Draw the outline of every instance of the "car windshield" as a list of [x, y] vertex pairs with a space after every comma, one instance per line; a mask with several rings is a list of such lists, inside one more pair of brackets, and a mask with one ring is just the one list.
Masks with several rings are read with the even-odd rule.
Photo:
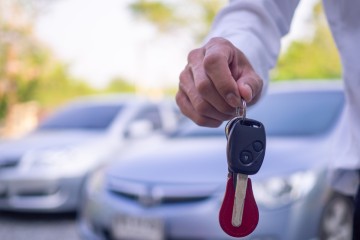
[[38, 130], [58, 130], [75, 129], [98, 130], [103, 130], [107, 128], [112, 122], [116, 116], [121, 110], [123, 107], [123, 105], [101, 104], [95, 105], [71, 105], [60, 110], [51, 116], [42, 123], [38, 128]]
[[[344, 94], [340, 91], [332, 90], [334, 91], [287, 92], [268, 94], [262, 101], [248, 109], [247, 117], [260, 121], [264, 124], [268, 136], [301, 136], [320, 135], [326, 133], [333, 127], [341, 113], [344, 103]], [[199, 127], [189, 121], [180, 128], [173, 136], [182, 137], [195, 137], [218, 136], [224, 136], [224, 124], [218, 128], [213, 128]]]

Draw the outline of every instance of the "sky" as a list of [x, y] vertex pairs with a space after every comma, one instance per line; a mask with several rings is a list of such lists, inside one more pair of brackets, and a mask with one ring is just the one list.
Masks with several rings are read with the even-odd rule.
[[[191, 39], [190, 34], [173, 33], [168, 36], [161, 35], [150, 25], [135, 19], [127, 8], [130, 0], [58, 0], [53, 3], [38, 17], [35, 27], [35, 33], [40, 40], [50, 47], [56, 56], [61, 60], [69, 64], [71, 72], [74, 76], [85, 80], [91, 85], [98, 88], [105, 87], [113, 77], [120, 77], [145, 87], [156, 88], [176, 86], [178, 82], [178, 76], [185, 65], [188, 52], [196, 46]], [[284, 47], [292, 40], [302, 36], [306, 25], [306, 20], [314, 0], [303, 0], [300, 4], [294, 18], [291, 31], [284, 41]]]

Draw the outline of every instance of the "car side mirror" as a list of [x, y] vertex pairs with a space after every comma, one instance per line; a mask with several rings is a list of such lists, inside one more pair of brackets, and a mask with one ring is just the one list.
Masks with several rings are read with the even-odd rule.
[[125, 137], [128, 138], [140, 138], [145, 137], [151, 134], [154, 130], [153, 125], [150, 121], [146, 120], [138, 120], [129, 124], [129, 125], [126, 131], [125, 132]]

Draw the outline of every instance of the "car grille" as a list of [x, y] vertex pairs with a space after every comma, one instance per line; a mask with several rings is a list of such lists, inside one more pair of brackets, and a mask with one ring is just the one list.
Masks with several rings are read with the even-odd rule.
[[0, 158], [0, 170], [4, 169], [13, 168], [17, 166], [18, 166], [19, 162], [20, 162], [20, 158]]
[[127, 181], [117, 179], [113, 179], [108, 182], [107, 187], [108, 191], [115, 196], [128, 200], [140, 203], [141, 205], [148, 206], [163, 204], [172, 204], [191, 203], [200, 202], [209, 199], [219, 189], [219, 184], [157, 184], [141, 183], [137, 182]]
[[[159, 204], [171, 204], [186, 203], [190, 203], [203, 201], [211, 197], [209, 196], [200, 196], [180, 197], [172, 197], [168, 196], [170, 197], [162, 197], [156, 202]], [[121, 192], [111, 190], [110, 192], [117, 196], [119, 196], [126, 199], [135, 201], [139, 202], [146, 201], [151, 201], [151, 199], [145, 200], [146, 196], [139, 195]], [[156, 201], [156, 199], [153, 200]], [[146, 205], [148, 204], [143, 204]]]

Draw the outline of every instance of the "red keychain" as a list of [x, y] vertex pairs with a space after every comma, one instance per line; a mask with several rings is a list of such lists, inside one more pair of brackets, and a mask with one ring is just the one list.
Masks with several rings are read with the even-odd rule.
[[227, 185], [222, 205], [219, 214], [219, 219], [220, 225], [224, 232], [233, 237], [243, 237], [248, 235], [254, 231], [258, 223], [259, 218], [259, 214], [257, 205], [254, 198], [252, 190], [251, 179], [247, 179], [247, 183], [246, 194], [244, 202], [242, 218], [242, 222], [239, 227], [233, 226], [232, 222], [232, 218], [234, 203], [235, 195], [234, 180], [232, 176], [230, 176], [227, 181]]
[[259, 211], [253, 194], [251, 180], [248, 175], [256, 174], [259, 170], [262, 164], [265, 154], [266, 140], [265, 129], [262, 123], [255, 120], [246, 118], [246, 104], [243, 100], [243, 114], [229, 121], [225, 128], [226, 136], [228, 140], [227, 147], [227, 157], [229, 173], [227, 183], [225, 194], [219, 215], [219, 220], [221, 228], [229, 235], [233, 237], [243, 237], [252, 233], [255, 229], [259, 220]]

